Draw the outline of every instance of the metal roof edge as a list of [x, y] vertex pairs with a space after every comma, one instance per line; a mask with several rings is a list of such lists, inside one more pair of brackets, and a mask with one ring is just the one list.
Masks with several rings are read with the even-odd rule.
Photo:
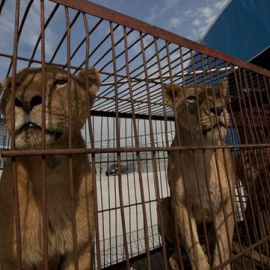
[[254, 56], [248, 60], [246, 61], [249, 62], [253, 60], [261, 54], [263, 53], [270, 48], [270, 45], [266, 47], [266, 48], [259, 52]]

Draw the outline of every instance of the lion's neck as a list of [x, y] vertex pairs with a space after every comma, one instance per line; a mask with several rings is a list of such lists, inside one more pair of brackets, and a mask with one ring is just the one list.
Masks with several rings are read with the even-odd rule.
[[[85, 170], [90, 170], [90, 166], [88, 158], [86, 154], [74, 154], [70, 160], [69, 155], [58, 155], [36, 156], [29, 156], [21, 157], [17, 158], [17, 171], [20, 171], [20, 175], [24, 175], [20, 180], [22, 185], [31, 183], [30, 187], [34, 190], [37, 195], [42, 192], [42, 184], [45, 177], [46, 181], [48, 190], [54, 190], [56, 186], [61, 186], [63, 193], [67, 189], [69, 189], [69, 179], [73, 177], [73, 182], [75, 185], [79, 184], [76, 179], [78, 179], [80, 174]], [[75, 140], [72, 148], [85, 148], [85, 143], [81, 135]], [[55, 146], [54, 149], [58, 149]], [[60, 189], [56, 189], [59, 191]]]
[[200, 130], [194, 131], [196, 132], [191, 132], [183, 128], [180, 128], [179, 133], [175, 135], [175, 145], [190, 146], [203, 146], [218, 145], [222, 144], [222, 137], [225, 132], [223, 127], [219, 129], [215, 128], [214, 129], [209, 131], [205, 134], [203, 134]]

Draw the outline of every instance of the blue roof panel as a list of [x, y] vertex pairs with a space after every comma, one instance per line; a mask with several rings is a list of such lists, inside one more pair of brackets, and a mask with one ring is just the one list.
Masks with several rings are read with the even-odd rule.
[[213, 25], [202, 39], [202, 43], [207, 46], [226, 53], [235, 57], [248, 61], [267, 48], [270, 44], [270, 0], [232, 0]]

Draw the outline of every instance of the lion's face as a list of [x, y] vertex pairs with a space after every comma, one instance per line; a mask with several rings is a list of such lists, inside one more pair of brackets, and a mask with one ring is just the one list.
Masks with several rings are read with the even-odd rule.
[[[25, 68], [16, 75], [15, 98], [14, 102], [15, 140], [16, 148], [40, 148], [42, 144], [42, 134], [43, 120], [42, 116], [44, 112], [45, 143], [47, 148], [61, 147], [65, 147], [67, 141], [70, 125], [72, 129], [72, 135], [78, 134], [86, 121], [87, 115], [87, 109], [91, 108], [100, 83], [97, 71], [93, 68], [81, 71], [78, 76], [70, 75], [69, 88], [68, 85], [68, 75], [64, 70], [55, 66], [45, 66], [45, 100], [43, 100], [42, 89], [42, 72], [41, 68]], [[13, 110], [12, 105], [11, 89], [12, 79], [8, 78], [0, 85], [4, 91], [1, 102], [1, 111], [4, 116], [8, 130], [11, 134], [14, 127], [12, 127], [12, 114]], [[70, 124], [69, 118], [70, 112], [72, 116]]]
[[178, 114], [179, 124], [182, 128], [191, 132], [198, 132], [201, 126], [203, 133], [205, 134], [210, 131], [217, 130], [217, 128], [227, 127], [230, 125], [230, 121], [228, 112], [225, 106], [225, 98], [227, 91], [227, 86], [225, 82], [221, 82], [217, 87], [205, 86], [187, 87], [183, 87], [175, 85], [166, 85], [164, 93], [165, 99], [169, 106], [176, 109]]

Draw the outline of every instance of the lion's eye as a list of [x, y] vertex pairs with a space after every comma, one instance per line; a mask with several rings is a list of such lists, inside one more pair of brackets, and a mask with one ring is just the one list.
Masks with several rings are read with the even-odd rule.
[[195, 96], [191, 96], [187, 97], [187, 102], [190, 103], [195, 103], [197, 101], [197, 97]]
[[15, 85], [16, 88], [18, 88], [21, 84], [22, 83], [16, 82]]
[[58, 78], [60, 79], [56, 79], [55, 84], [59, 86], [63, 86], [63, 85], [67, 84], [67, 79], [65, 78]]

